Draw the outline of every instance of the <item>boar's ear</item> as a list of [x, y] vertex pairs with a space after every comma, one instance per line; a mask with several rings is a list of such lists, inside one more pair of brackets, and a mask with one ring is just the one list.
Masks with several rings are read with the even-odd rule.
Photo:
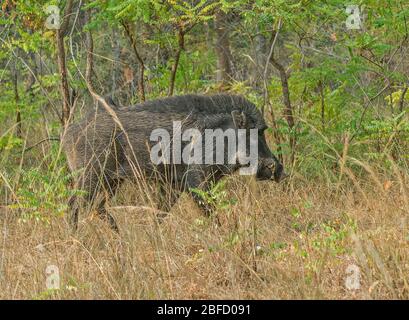
[[246, 119], [246, 115], [244, 113], [237, 110], [235, 110], [231, 112], [231, 113], [233, 120], [234, 123], [237, 128], [246, 128], [246, 123], [247, 123]]

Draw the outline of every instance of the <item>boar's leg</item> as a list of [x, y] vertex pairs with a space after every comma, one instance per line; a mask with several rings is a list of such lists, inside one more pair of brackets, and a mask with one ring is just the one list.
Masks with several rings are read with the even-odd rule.
[[180, 191], [179, 191], [175, 189], [169, 184], [160, 183], [159, 186], [159, 202], [158, 206], [159, 210], [163, 211], [164, 212], [170, 212], [171, 209], [180, 197]]
[[113, 218], [111, 214], [109, 214], [105, 208], [105, 204], [108, 198], [107, 196], [103, 198], [103, 199], [99, 204], [97, 208], [97, 212], [99, 216], [102, 220], [107, 221], [112, 229], [117, 233], [119, 233], [119, 229], [114, 218]]
[[80, 206], [81, 197], [75, 195], [70, 198], [68, 203], [69, 211], [69, 223], [72, 228], [74, 231], [77, 230], [78, 226], [78, 217]]
[[206, 176], [205, 172], [201, 169], [190, 169], [187, 173], [186, 182], [186, 186], [185, 190], [187, 190], [191, 195], [196, 203], [201, 209], [207, 217], [210, 217], [214, 211], [215, 208], [204, 199], [201, 194], [201, 191], [205, 192], [209, 192], [209, 187]]
[[[105, 221], [109, 223], [110, 227], [116, 232], [119, 233], [119, 229], [117, 225], [115, 220], [109, 212], [105, 209], [105, 205], [108, 200], [114, 196], [116, 191], [121, 184], [122, 180], [116, 179], [111, 179], [105, 176], [104, 182], [102, 185], [102, 190], [98, 192], [101, 194], [95, 194], [94, 199], [91, 199], [91, 203], [94, 203], [96, 206], [96, 210], [100, 218]], [[102, 201], [100, 196], [102, 193]]]
[[[69, 200], [68, 204], [69, 210], [68, 215], [69, 224], [75, 232], [78, 228], [79, 214], [80, 209], [84, 208], [89, 202], [88, 195], [92, 193], [88, 191], [95, 189], [95, 187], [91, 179], [87, 179], [83, 176], [74, 183], [73, 188], [76, 191], [83, 190], [87, 192], [87, 195], [83, 196], [77, 195], [73, 195]], [[84, 182], [88, 180], [88, 184]]]
[[[203, 197], [198, 194], [197, 191], [193, 191], [190, 189], [189, 191], [193, 198], [193, 199], [203, 212], [204, 213], [206, 217], [210, 217], [214, 211], [214, 207], [208, 203], [204, 201]], [[198, 189], [206, 192], [208, 191], [207, 189], [199, 188], [193, 188], [197, 190]]]
[[[87, 204], [89, 209], [94, 205], [100, 218], [108, 222], [114, 231], [119, 232], [117, 225], [113, 217], [105, 210], [105, 204], [108, 199], [114, 195], [115, 191], [120, 186], [120, 181], [115, 181], [105, 177], [103, 187], [98, 181], [98, 178], [95, 175], [84, 177], [75, 184], [75, 190], [82, 190], [86, 191], [86, 196], [73, 196], [69, 201], [70, 216], [69, 221], [74, 230], [78, 229], [79, 210]], [[102, 191], [102, 186], [106, 191]]]
[[160, 211], [156, 216], [158, 220], [159, 223], [163, 222], [163, 219], [167, 217], [172, 208], [179, 198], [180, 196], [180, 191], [176, 190], [169, 184], [160, 183], [159, 186], [159, 199], [158, 208]]

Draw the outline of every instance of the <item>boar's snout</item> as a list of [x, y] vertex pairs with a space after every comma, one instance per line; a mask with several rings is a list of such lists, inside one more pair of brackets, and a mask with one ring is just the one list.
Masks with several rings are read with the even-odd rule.
[[259, 162], [261, 162], [258, 169], [256, 177], [259, 180], [273, 180], [278, 183], [288, 177], [288, 176], [284, 171], [283, 165], [277, 160], [273, 158], [267, 158], [269, 159], [264, 159]]

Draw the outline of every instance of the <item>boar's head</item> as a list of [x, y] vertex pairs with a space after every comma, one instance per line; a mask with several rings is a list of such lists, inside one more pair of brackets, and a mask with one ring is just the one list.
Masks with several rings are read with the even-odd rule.
[[[256, 180], [274, 180], [275, 182], [279, 182], [287, 177], [287, 175], [284, 171], [283, 166], [270, 150], [267, 144], [265, 136], [265, 130], [268, 128], [260, 112], [255, 108], [250, 112], [246, 112], [235, 110], [231, 113], [234, 125], [237, 128], [246, 129], [246, 135], [247, 139], [246, 144], [257, 143], [258, 156], [258, 165], [256, 175]], [[257, 129], [257, 141], [250, 139], [250, 129]]]

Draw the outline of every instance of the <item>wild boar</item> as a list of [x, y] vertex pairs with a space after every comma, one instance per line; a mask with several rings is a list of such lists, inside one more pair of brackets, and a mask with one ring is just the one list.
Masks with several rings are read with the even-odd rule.
[[[253, 173], [258, 180], [272, 180], [279, 182], [285, 175], [282, 165], [272, 153], [267, 145], [264, 132], [267, 126], [260, 112], [253, 103], [240, 96], [222, 94], [213, 96], [189, 95], [172, 97], [154, 100], [128, 107], [117, 107], [110, 101], [111, 113], [100, 105], [80, 121], [68, 127], [62, 141], [70, 169], [80, 173], [74, 188], [86, 190], [86, 197], [73, 196], [69, 202], [71, 222], [76, 229], [78, 222], [78, 211], [86, 203], [95, 205], [100, 216], [108, 221], [116, 231], [118, 228], [113, 218], [105, 209], [105, 203], [125, 179], [156, 179], [161, 190], [159, 209], [168, 212], [183, 191], [190, 192], [199, 206], [208, 214], [214, 209], [198, 195], [197, 189], [206, 191], [211, 184], [240, 169], [246, 174]], [[237, 151], [240, 142], [242, 147]]]

